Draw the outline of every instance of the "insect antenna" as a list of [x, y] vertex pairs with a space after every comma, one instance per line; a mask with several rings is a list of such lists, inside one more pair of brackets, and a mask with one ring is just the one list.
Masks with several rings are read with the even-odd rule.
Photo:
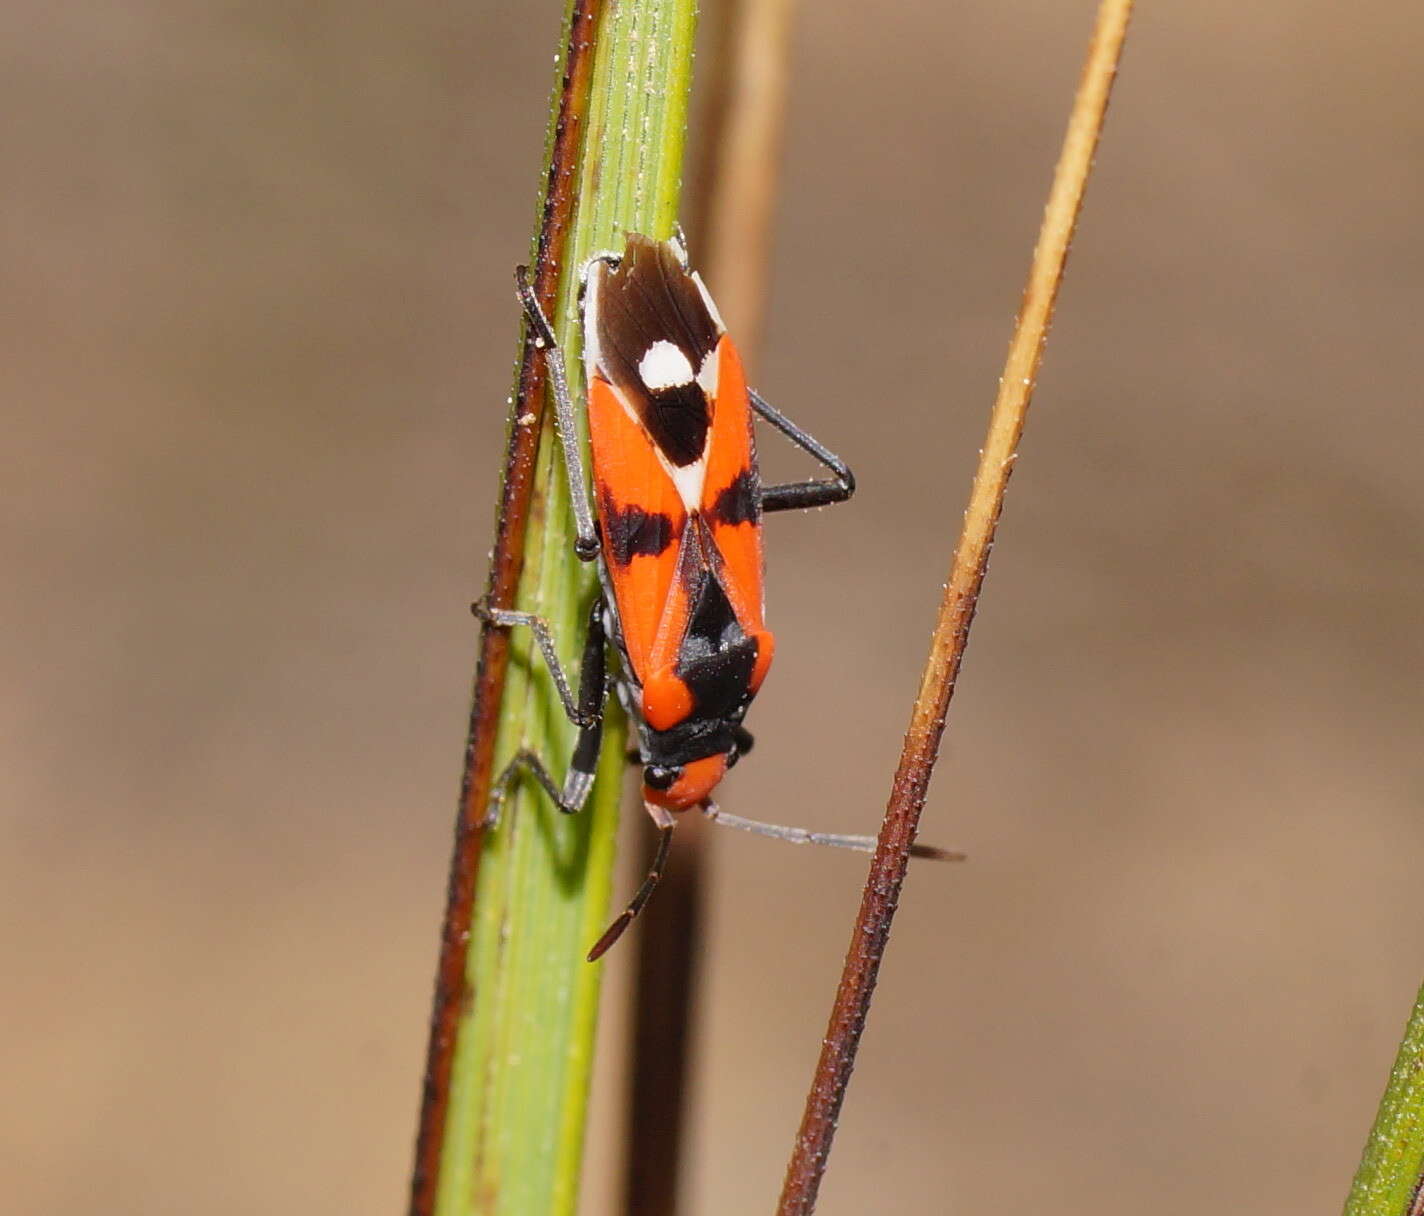
[[674, 822], [668, 812], [659, 810], [653, 817], [659, 832], [659, 837], [656, 854], [645, 879], [625, 909], [604, 932], [586, 956], [589, 962], [596, 961], [613, 946], [647, 903], [663, 874], [669, 853]]
[[[877, 844], [877, 837], [870, 836], [815, 832], [802, 828], [773, 824], [745, 818], [722, 811], [715, 803], [708, 801], [703, 804], [704, 814], [715, 823], [796, 844], [814, 844], [873, 853]], [[950, 861], [960, 861], [965, 859], [964, 853], [918, 843], [911, 846], [911, 855], [920, 858]]]

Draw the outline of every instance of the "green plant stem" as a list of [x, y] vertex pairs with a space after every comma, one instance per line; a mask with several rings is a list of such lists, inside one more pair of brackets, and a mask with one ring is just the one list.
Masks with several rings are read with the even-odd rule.
[[1345, 1208], [1345, 1216], [1415, 1216], [1424, 1209], [1424, 1097], [1424, 987], [1421, 986]]
[[[510, 655], [509, 631], [485, 628], [481, 635], [438, 966], [411, 1190], [410, 1216], [433, 1216], [446, 1145], [451, 1083], [457, 1035], [471, 996], [466, 983], [471, 923], [494, 760], [494, 748]], [[535, 249], [534, 291], [544, 307], [551, 307], [559, 286], [559, 267], [573, 215], [572, 165], [577, 161], [588, 101], [595, 19], [601, 0], [577, 0], [569, 9], [562, 76], [547, 139], [545, 177]], [[536, 424], [510, 426], [486, 594], [489, 603], [509, 604], [517, 593], [523, 569], [525, 533], [533, 503], [534, 477], [542, 428]], [[544, 413], [546, 366], [526, 332], [517, 375], [512, 418], [539, 417]]]
[[[597, 782], [584, 814], [564, 817], [530, 781], [515, 784], [496, 830], [481, 832], [490, 781], [522, 746], [543, 757], [561, 779], [575, 737], [527, 629], [488, 630], [482, 651], [446, 924], [412, 1206], [414, 1216], [555, 1216], [576, 1210], [601, 969], [582, 960], [606, 922], [626, 736], [620, 713], [611, 705]], [[626, 230], [668, 237], [676, 221], [695, 17], [693, 0], [578, 0], [568, 6], [533, 272], [535, 288], [564, 350], [576, 399], [583, 390], [576, 302], [578, 270], [593, 253], [620, 247]], [[570, 493], [543, 393], [542, 364], [526, 337], [511, 421], [511, 445], [491, 582], [492, 602], [536, 613], [548, 620], [565, 666], [576, 671], [587, 610], [597, 591], [595, 572], [574, 557]], [[511, 477], [525, 475], [514, 454], [532, 430], [539, 437], [518, 541], [508, 538]], [[486, 679], [486, 659], [505, 636], [509, 665], [501, 688]], [[560, 195], [568, 205], [564, 221], [550, 216]]]

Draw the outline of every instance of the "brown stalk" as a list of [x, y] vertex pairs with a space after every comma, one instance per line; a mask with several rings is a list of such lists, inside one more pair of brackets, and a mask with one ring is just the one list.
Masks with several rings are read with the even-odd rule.
[[[697, 190], [688, 212], [695, 217], [693, 253], [744, 355], [755, 350], [760, 337], [770, 237], [785, 120], [793, 0], [722, 0], [711, 35], [715, 45], [701, 111], [709, 133], [697, 174]], [[644, 918], [640, 928], [633, 1006], [622, 1210], [630, 1216], [677, 1216], [680, 1187], [684, 1172], [686, 1111], [696, 1030], [696, 990], [709, 856], [706, 825], [696, 819], [684, 825], [659, 892], [656, 915]], [[655, 828], [644, 820], [644, 853], [651, 850]]]
[[[432, 1216], [443, 1148], [456, 1029], [465, 999], [465, 964], [493, 765], [493, 751], [509, 656], [509, 630], [482, 629], [442, 932], [409, 1208], [410, 1216]], [[546, 314], [553, 314], [574, 203], [574, 168], [589, 100], [589, 81], [597, 26], [604, 0], [577, 0], [571, 14], [557, 119], [553, 131], [532, 274], [533, 288]], [[522, 570], [534, 472], [545, 406], [545, 367], [526, 328], [513, 403], [495, 537], [486, 592], [489, 604], [512, 607]], [[534, 422], [515, 426], [514, 420], [533, 415]]]
[[779, 1216], [808, 1216], [814, 1207], [866, 1019], [962, 659], [1071, 242], [1124, 40], [1133, 0], [1102, 0], [1051, 190], [1015, 328], [920, 685], [820, 1055], [788, 1167], [778, 1209]]

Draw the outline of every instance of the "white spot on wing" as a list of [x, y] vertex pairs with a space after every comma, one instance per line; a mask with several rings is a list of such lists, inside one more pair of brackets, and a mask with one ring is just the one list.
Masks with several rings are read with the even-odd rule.
[[699, 274], [692, 272], [690, 276], [696, 285], [706, 307], [715, 324], [719, 334], [725, 333], [726, 328], [713, 300]]
[[585, 266], [583, 271], [584, 277], [583, 297], [581, 303], [581, 324], [583, 340], [583, 356], [586, 380], [592, 380], [602, 361], [598, 338], [599, 328], [599, 310], [603, 285], [603, 277], [607, 272], [607, 263], [591, 260]]
[[687, 466], [677, 467], [664, 460], [664, 466], [670, 474], [685, 508], [690, 512], [700, 510], [706, 471], [705, 457]]
[[[585, 372], [590, 382], [596, 377], [608, 385], [628, 418], [646, 434], [642, 420], [622, 389], [613, 383], [604, 365], [599, 340], [599, 316], [605, 277], [611, 272], [606, 262], [597, 257], [585, 264], [582, 309]], [[639, 373], [649, 390], [685, 384], [694, 380], [694, 371], [682, 350], [669, 341], [660, 340], [649, 348], [639, 366]], [[706, 473], [706, 456], [685, 467], [674, 466], [653, 443], [659, 462], [672, 481], [686, 509], [692, 511], [700, 509]], [[717, 355], [714, 350], [704, 361], [695, 378], [710, 400], [715, 398], [717, 375]], [[720, 329], [721, 323], [701, 282], [694, 273], [695, 280]]]
[[697, 381], [708, 401], [715, 403], [717, 397], [719, 377], [720, 360], [719, 347], [707, 355], [697, 375]]
[[694, 375], [690, 362], [682, 350], [673, 343], [662, 338], [651, 345], [641, 359], [638, 370], [640, 378], [649, 390], [655, 391], [685, 385], [693, 381]]

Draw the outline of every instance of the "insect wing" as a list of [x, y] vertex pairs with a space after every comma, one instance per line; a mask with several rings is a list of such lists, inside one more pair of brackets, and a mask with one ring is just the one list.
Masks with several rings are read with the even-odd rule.
[[760, 500], [749, 397], [740, 360], [699, 278], [687, 270], [675, 245], [630, 233], [622, 258], [596, 262], [590, 269], [584, 303], [585, 356], [595, 485], [604, 534], [603, 545], [630, 663], [648, 694], [652, 680], [664, 691], [647, 706], [659, 720], [672, 722], [693, 711], [695, 698], [677, 673], [738, 636], [756, 637], [756, 671], [745, 676], [754, 692], [770, 660], [771, 640], [764, 628]]
[[700, 509], [721, 561], [720, 581], [743, 630], [750, 635], [760, 631], [764, 623], [764, 562], [758, 476], [751, 413], [742, 365], [735, 345], [724, 334], [716, 350], [716, 386]]
[[599, 510], [605, 565], [613, 588], [625, 649], [639, 684], [657, 664], [658, 640], [687, 614], [685, 590], [677, 582], [681, 543], [688, 517], [680, 495], [643, 428], [634, 420], [610, 383], [598, 375], [589, 379], [589, 420], [595, 488]]

